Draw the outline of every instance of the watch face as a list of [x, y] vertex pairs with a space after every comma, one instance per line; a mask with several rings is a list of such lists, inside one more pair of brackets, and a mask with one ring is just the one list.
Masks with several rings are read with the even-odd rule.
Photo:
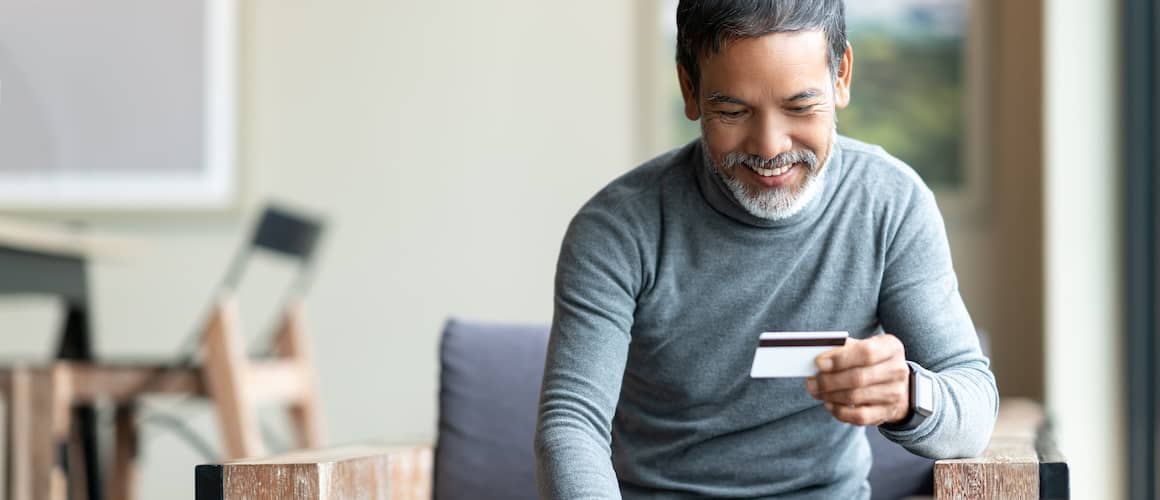
[[930, 377], [924, 374], [916, 374], [915, 381], [915, 400], [914, 404], [915, 412], [928, 417], [933, 411], [934, 405], [933, 401], [934, 397], [934, 384]]

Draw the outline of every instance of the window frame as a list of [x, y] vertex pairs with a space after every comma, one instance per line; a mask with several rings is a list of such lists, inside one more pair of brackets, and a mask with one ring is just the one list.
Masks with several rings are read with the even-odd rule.
[[1160, 102], [1153, 94], [1160, 81], [1157, 59], [1160, 55], [1160, 11], [1148, 0], [1124, 0], [1122, 14], [1123, 52], [1121, 64], [1123, 73], [1123, 173], [1124, 287], [1125, 296], [1124, 313], [1126, 397], [1129, 499], [1153, 499], [1160, 491], [1157, 463], [1159, 402], [1160, 376], [1155, 363], [1160, 360], [1160, 317], [1156, 314], [1160, 307], [1160, 250], [1156, 242], [1160, 233], [1160, 207], [1155, 198], [1160, 189], [1160, 177], [1157, 173], [1157, 163], [1160, 159]]

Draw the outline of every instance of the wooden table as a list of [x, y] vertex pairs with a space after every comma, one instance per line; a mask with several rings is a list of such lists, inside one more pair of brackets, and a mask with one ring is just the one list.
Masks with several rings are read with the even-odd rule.
[[941, 460], [935, 463], [935, 492], [938, 499], [981, 499], [985, 500], [1062, 499], [1069, 498], [1069, 470], [1066, 460], [1056, 447], [1046, 414], [1039, 404], [1027, 399], [1012, 398], [1003, 400], [989, 445], [979, 457], [967, 459]]
[[[61, 227], [35, 224], [0, 217], [0, 294], [42, 294], [60, 297], [65, 309], [65, 318], [57, 346], [56, 360], [93, 361], [87, 262], [95, 258], [125, 259], [140, 252], [141, 244], [131, 240], [98, 236]], [[83, 405], [72, 409], [70, 454], [73, 467], [69, 472], [73, 483], [83, 483], [84, 491], [75, 491], [73, 497], [98, 500], [102, 498], [99, 456], [97, 452], [97, 418], [93, 406]], [[19, 473], [24, 464], [9, 464], [9, 472]], [[9, 496], [19, 498], [19, 490], [9, 486]]]

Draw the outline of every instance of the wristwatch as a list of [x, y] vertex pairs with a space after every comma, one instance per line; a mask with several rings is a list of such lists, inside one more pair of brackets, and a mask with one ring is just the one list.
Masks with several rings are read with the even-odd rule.
[[934, 412], [934, 397], [935, 383], [932, 376], [912, 361], [907, 361], [910, 370], [909, 379], [909, 394], [908, 413], [901, 421], [889, 424], [880, 425], [887, 430], [898, 431], [910, 430], [916, 428], [928, 417]]

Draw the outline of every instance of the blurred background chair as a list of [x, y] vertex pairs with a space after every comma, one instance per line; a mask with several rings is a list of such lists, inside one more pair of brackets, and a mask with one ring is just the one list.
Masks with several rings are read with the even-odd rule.
[[[165, 363], [96, 361], [87, 349], [87, 328], [78, 334], [70, 329], [76, 322], [73, 305], [66, 325], [65, 344], [83, 342], [85, 357], [66, 357], [47, 365], [30, 364], [11, 367], [1, 377], [9, 405], [7, 462], [9, 499], [133, 499], [141, 399], [159, 394], [210, 398], [222, 432], [225, 460], [266, 454], [257, 408], [260, 403], [278, 403], [288, 408], [295, 447], [317, 447], [323, 445], [323, 426], [314, 363], [306, 333], [302, 298], [308, 287], [312, 259], [323, 229], [322, 222], [272, 205], [264, 210], [251, 238], [242, 244], [212, 301], [208, 321], [183, 341], [177, 360]], [[257, 358], [248, 353], [241, 332], [235, 293], [251, 256], [258, 252], [274, 253], [293, 260], [298, 270], [280, 306], [280, 325], [262, 343]], [[101, 481], [100, 454], [93, 443], [79, 448], [85, 454], [69, 451], [70, 428], [89, 429], [85, 414], [73, 415], [73, 408], [91, 408], [99, 402], [110, 402], [115, 406], [107, 481]], [[188, 439], [195, 440], [178, 415], [166, 415], [161, 421]], [[83, 292], [83, 269], [71, 260], [62, 261], [71, 278]], [[6, 257], [32, 258], [9, 252]]]

